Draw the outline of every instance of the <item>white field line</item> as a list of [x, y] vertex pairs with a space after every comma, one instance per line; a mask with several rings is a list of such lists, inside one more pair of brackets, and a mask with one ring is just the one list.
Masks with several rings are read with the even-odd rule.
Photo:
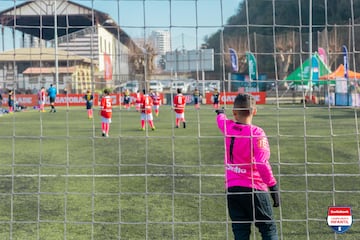
[[9, 174], [5, 175], [0, 175], [0, 178], [23, 177], [44, 177], [42, 178], [50, 177], [48, 178], [55, 177], [80, 177], [78, 178], [85, 177], [96, 177], [94, 178], [106, 177], [110, 178], [117, 177], [224, 177], [224, 175], [222, 174], [58, 174], [18, 174], [10, 175], [12, 174]]

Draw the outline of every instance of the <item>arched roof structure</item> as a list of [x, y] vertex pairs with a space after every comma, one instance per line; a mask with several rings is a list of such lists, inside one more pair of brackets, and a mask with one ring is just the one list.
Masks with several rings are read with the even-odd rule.
[[[0, 24], [3, 27], [8, 27], [19, 31], [48, 41], [54, 39], [55, 36], [59, 37], [93, 26], [100, 24], [110, 32], [121, 42], [125, 45], [136, 49], [136, 46], [130, 38], [117, 24], [108, 14], [76, 3], [68, 0], [30, 0], [26, 2], [12, 7], [0, 12]], [[57, 17], [56, 20], [57, 31], [55, 33], [55, 13]]]

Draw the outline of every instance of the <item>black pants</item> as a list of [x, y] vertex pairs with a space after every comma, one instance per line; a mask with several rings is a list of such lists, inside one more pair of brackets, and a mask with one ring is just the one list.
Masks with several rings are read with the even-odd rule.
[[242, 187], [232, 187], [228, 189], [227, 197], [229, 214], [232, 221], [232, 227], [235, 240], [246, 240], [250, 239], [251, 228], [251, 224], [254, 223], [257, 228], [258, 228], [263, 240], [278, 240], [276, 225], [272, 215], [272, 208], [268, 192], [263, 192], [255, 190], [250, 188]]

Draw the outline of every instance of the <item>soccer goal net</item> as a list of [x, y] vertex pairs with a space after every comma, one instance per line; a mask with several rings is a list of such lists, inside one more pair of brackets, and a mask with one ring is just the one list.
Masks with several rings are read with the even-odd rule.
[[[273, 208], [279, 239], [290, 240], [358, 239], [360, 229], [356, 215], [359, 211], [360, 185], [360, 145], [358, 112], [360, 105], [359, 0], [328, 1], [324, 0], [145, 0], [1, 0], [0, 8], [0, 239], [127, 239], [131, 240], [144, 239], [234, 239], [224, 183], [224, 137], [217, 127], [215, 109], [222, 108], [229, 119], [233, 118], [233, 103], [237, 94], [247, 92], [255, 97], [258, 110], [252, 122], [264, 129], [270, 144], [272, 169], [280, 190], [281, 207]], [[145, 94], [151, 96], [152, 120], [144, 119], [138, 104]], [[174, 100], [180, 88], [186, 102], [184, 115], [174, 112]], [[111, 122], [100, 113], [103, 101], [112, 107]], [[252, 224], [251, 239], [262, 239], [258, 229]], [[214, 102], [219, 93], [219, 103]]]

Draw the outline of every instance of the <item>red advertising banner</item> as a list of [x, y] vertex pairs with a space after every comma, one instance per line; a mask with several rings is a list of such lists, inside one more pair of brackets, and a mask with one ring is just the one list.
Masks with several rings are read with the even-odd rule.
[[[85, 106], [84, 94], [58, 94], [56, 98], [55, 104], [58, 106]], [[38, 98], [36, 94], [15, 94], [15, 101], [20, 105], [31, 107], [38, 106]], [[234, 92], [221, 92], [220, 95], [220, 104], [233, 104], [234, 100], [238, 93]], [[251, 94], [255, 97], [257, 104], [266, 104], [266, 92], [252, 92]], [[123, 102], [123, 94], [111, 94], [112, 101], [113, 105], [121, 105]], [[212, 104], [212, 94], [207, 92], [206, 97], [206, 104]], [[99, 98], [99, 94], [94, 94], [94, 106], [98, 105]], [[8, 95], [3, 94], [3, 100], [2, 104], [7, 106]], [[131, 102], [135, 102], [136, 97], [136, 93], [131, 93]], [[193, 95], [186, 95], [187, 101], [190, 104]], [[161, 102], [164, 102], [164, 94], [160, 94]], [[46, 100], [46, 105], [49, 105], [49, 101], [48, 96]]]
[[[84, 99], [85, 94], [57, 94], [55, 102], [56, 106], [85, 106], [85, 97]], [[38, 106], [38, 98], [36, 94], [16, 94], [14, 100], [20, 105], [30, 107]], [[122, 94], [111, 94], [110, 96], [112, 99], [112, 104], [115, 105], [121, 105], [123, 101], [123, 97]], [[94, 106], [97, 106], [99, 101], [99, 96], [98, 94], [94, 94], [94, 98], [93, 100]], [[8, 98], [8, 96], [3, 94], [3, 105], [7, 106]], [[134, 92], [132, 95], [131, 93], [132, 102], [135, 102], [136, 96]], [[160, 98], [163, 103], [164, 95], [160, 94]], [[49, 105], [49, 98], [47, 97], [46, 101], [46, 105]]]
[[[220, 104], [233, 104], [236, 97], [239, 93], [235, 92], [221, 92], [220, 95]], [[256, 104], [266, 104], [266, 92], [250, 92], [251, 96], [252, 94], [256, 100]], [[206, 102], [207, 104], [211, 104], [212, 102], [212, 93], [206, 93]]]
[[[67, 104], [71, 105], [72, 106], [81, 106], [85, 105], [85, 101], [84, 96], [86, 94], [67, 94], [69, 95], [62, 94], [58, 94], [56, 98], [55, 104], [58, 106], [67, 106]], [[15, 102], [19, 104], [20, 105], [30, 107], [38, 106], [38, 99], [37, 95], [21, 94], [16, 94], [14, 97]], [[4, 96], [3, 97], [3, 104], [7, 104], [8, 100], [8, 96], [6, 95]], [[98, 95], [94, 94], [94, 105], [97, 105], [98, 99]], [[49, 105], [49, 99], [47, 96], [46, 101], [46, 105]]]
[[108, 54], [104, 53], [104, 80], [112, 80], [112, 65], [110, 56]]

